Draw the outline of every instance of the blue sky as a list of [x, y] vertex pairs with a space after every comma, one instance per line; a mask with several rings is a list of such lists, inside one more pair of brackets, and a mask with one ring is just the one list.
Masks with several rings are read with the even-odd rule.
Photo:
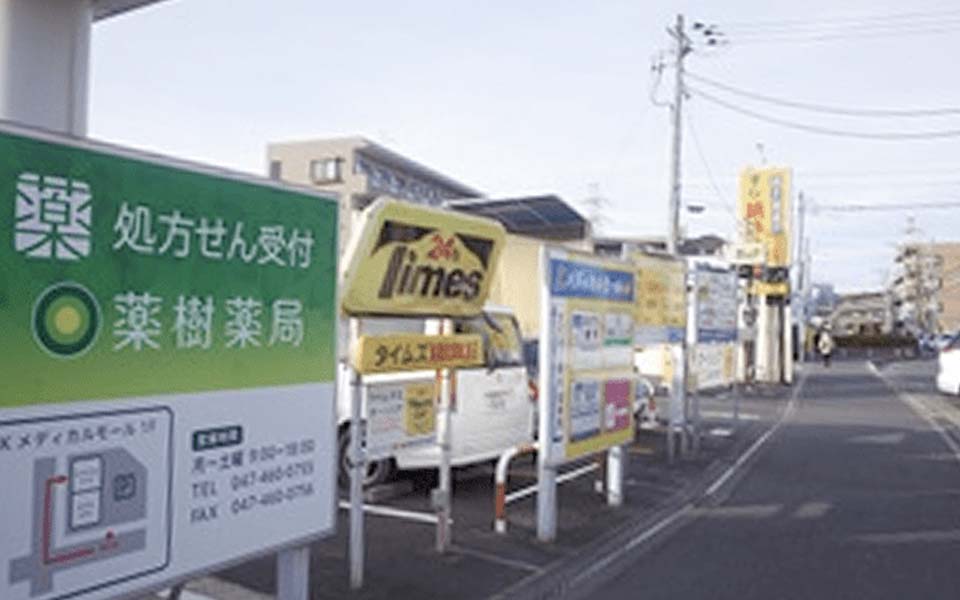
[[[340, 2], [297, 0], [171, 0], [97, 25], [93, 38], [90, 135], [118, 143], [262, 174], [267, 141], [362, 134], [495, 196], [553, 192], [578, 205], [596, 184], [608, 202], [606, 234], [662, 234], [666, 229], [669, 111], [651, 104], [650, 58], [669, 45], [665, 29], [678, 11], [728, 30], [732, 44], [719, 52], [694, 53], [686, 62], [690, 71], [728, 84], [782, 98], [857, 108], [960, 106], [960, 87], [953, 63], [960, 54], [960, 12], [946, 2], [826, 1], [775, 4], [765, 1], [696, 2], [525, 0], [439, 0]], [[732, 234], [737, 172], [760, 161], [759, 142], [769, 163], [793, 166], [796, 185], [817, 205], [960, 200], [960, 138], [937, 141], [864, 141], [814, 135], [756, 121], [693, 97], [687, 104], [683, 163], [685, 200], [708, 205], [705, 213], [683, 215], [689, 232]], [[814, 255], [814, 278], [850, 290], [880, 287], [889, 268], [894, 245], [903, 235], [907, 212], [846, 214], [813, 211], [808, 224]], [[788, 43], [750, 43], [759, 22], [822, 20], [849, 24], [853, 18], [906, 13], [957, 12], [956, 22], [945, 16], [944, 32]], [[960, 129], [960, 118], [868, 119], [837, 117], [750, 102], [750, 109], [777, 117], [846, 130], [901, 131]], [[960, 240], [960, 209], [914, 212], [925, 239]], [[673, 73], [667, 72], [658, 95], [666, 99]]]

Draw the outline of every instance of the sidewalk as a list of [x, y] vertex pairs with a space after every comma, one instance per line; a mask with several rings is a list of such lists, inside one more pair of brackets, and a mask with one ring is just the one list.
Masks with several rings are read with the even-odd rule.
[[[425, 598], [462, 599], [540, 595], [568, 588], [583, 569], [620, 546], [625, 533], [641, 531], [667, 513], [697, 497], [778, 418], [792, 389], [778, 386], [741, 393], [740, 428], [731, 432], [732, 395], [700, 398], [705, 430], [699, 456], [667, 465], [663, 434], [642, 432], [629, 448], [624, 485], [624, 505], [617, 509], [609, 508], [594, 488], [600, 472], [593, 460], [570, 465], [561, 472], [580, 474], [558, 488], [559, 514], [556, 543], [542, 544], [536, 540], [535, 493], [507, 505], [508, 533], [500, 536], [493, 531], [493, 467], [482, 466], [455, 473], [453, 550], [442, 556], [434, 552], [434, 524], [425, 521], [430, 512], [429, 491], [434, 484], [432, 473], [407, 475], [415, 490], [406, 496], [377, 504], [386, 515], [366, 514], [367, 562], [365, 588], [355, 592], [348, 587], [347, 545], [348, 527], [345, 512], [341, 510], [337, 536], [311, 546], [311, 586], [313, 599], [350, 597], [366, 599]], [[275, 558], [255, 560], [216, 575], [220, 578], [261, 594], [273, 594], [275, 587]], [[521, 456], [511, 465], [508, 494], [536, 484], [535, 458]]]

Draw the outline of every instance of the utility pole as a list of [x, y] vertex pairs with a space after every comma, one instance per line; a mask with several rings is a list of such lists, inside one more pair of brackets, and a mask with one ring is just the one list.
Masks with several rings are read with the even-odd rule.
[[673, 115], [673, 131], [671, 157], [671, 172], [669, 224], [667, 244], [667, 249], [670, 254], [676, 254], [678, 250], [680, 234], [681, 173], [682, 116], [684, 61], [685, 56], [691, 51], [690, 42], [684, 31], [684, 16], [678, 13], [675, 28], [666, 30], [676, 42], [676, 60], [674, 98], [672, 106]]
[[798, 301], [797, 313], [799, 326], [798, 331], [799, 336], [798, 345], [800, 362], [804, 362], [806, 349], [806, 306], [807, 302], [806, 291], [806, 275], [805, 271], [806, 261], [804, 253], [805, 243], [805, 226], [806, 204], [803, 191], [799, 191], [798, 196], [797, 208], [798, 212], [797, 227], [797, 248], [794, 260], [796, 265], [797, 277], [797, 288], [795, 296]]
[[[679, 256], [680, 234], [682, 114], [683, 91], [683, 68], [685, 55], [690, 52], [691, 46], [684, 30], [684, 16], [678, 13], [674, 29], [667, 29], [668, 34], [676, 41], [675, 51], [676, 61], [673, 105], [672, 103], [673, 130], [671, 154], [671, 174], [669, 204], [669, 217], [667, 243], [668, 254], [675, 256]], [[671, 410], [667, 439], [669, 460], [673, 461], [675, 441], [674, 433], [676, 426], [681, 426], [681, 454], [686, 454], [687, 441], [685, 433], [688, 429], [686, 388], [687, 388], [687, 335], [685, 331], [678, 348], [673, 349], [674, 376], [671, 387], [672, 404], [683, 412], [682, 425], [674, 420], [675, 415], [680, 414], [675, 408]]]

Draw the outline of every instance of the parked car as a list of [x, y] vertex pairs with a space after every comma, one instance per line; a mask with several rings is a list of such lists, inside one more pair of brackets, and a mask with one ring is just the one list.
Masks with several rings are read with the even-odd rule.
[[[451, 465], [457, 467], [496, 459], [507, 448], [533, 442], [535, 405], [524, 359], [519, 327], [513, 312], [508, 308], [488, 305], [480, 317], [453, 320], [456, 333], [476, 333], [483, 339], [485, 361], [483, 367], [456, 369], [452, 383], [456, 400], [451, 416]], [[399, 450], [392, 458], [369, 462], [364, 484], [368, 486], [386, 481], [398, 470], [438, 468], [440, 461], [440, 452], [437, 444]], [[349, 479], [349, 465], [347, 449], [349, 445], [349, 393], [342, 387], [338, 399], [339, 440], [340, 444], [339, 479], [343, 486]], [[433, 382], [435, 377], [434, 371], [415, 371], [403, 373], [369, 375], [364, 377], [362, 397], [366, 397], [371, 388], [402, 383]]]
[[938, 363], [938, 374], [936, 380], [937, 387], [942, 392], [953, 395], [960, 395], [960, 334], [956, 334], [943, 348], [939, 354]]

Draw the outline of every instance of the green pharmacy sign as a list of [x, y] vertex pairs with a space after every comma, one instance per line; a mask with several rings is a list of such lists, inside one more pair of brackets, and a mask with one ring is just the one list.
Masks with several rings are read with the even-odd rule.
[[262, 182], [256, 183], [11, 134], [0, 134], [0, 210], [5, 211], [0, 248], [0, 327], [5, 387], [0, 407], [18, 405], [333, 380], [335, 332], [336, 204], [326, 199]]

